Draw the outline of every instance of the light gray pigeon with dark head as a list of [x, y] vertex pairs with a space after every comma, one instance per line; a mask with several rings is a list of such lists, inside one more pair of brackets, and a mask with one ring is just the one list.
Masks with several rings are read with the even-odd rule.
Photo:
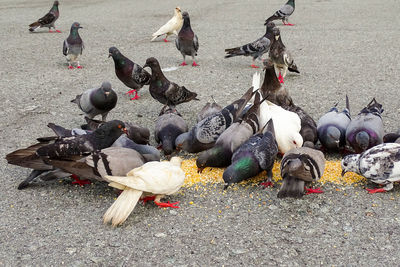
[[73, 69], [73, 66], [76, 62], [76, 67], [79, 69], [83, 67], [79, 64], [78, 57], [81, 55], [84, 48], [84, 43], [81, 38], [78, 31], [79, 29], [84, 28], [78, 22], [74, 22], [71, 27], [70, 34], [66, 40], [64, 40], [63, 45], [63, 55], [66, 56], [67, 61], [69, 66], [68, 67], [69, 69]]
[[197, 53], [199, 46], [197, 35], [195, 35], [191, 27], [190, 22], [190, 18], [188, 12], [183, 12], [182, 15], [184, 21], [181, 29], [178, 34], [178, 36], [175, 40], [175, 43], [177, 48], [181, 53], [183, 57], [183, 62], [179, 65], [183, 66], [187, 65], [185, 61], [186, 54], [192, 57], [193, 61], [192, 66], [199, 66], [195, 61], [195, 56], [197, 56]]

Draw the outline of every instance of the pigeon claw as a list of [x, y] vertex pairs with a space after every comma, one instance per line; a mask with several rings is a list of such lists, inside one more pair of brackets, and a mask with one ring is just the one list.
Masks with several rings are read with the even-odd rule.
[[294, 24], [288, 23], [284, 25], [288, 26], [294, 26]]
[[169, 201], [167, 202], [158, 202], [154, 201], [155, 204], [161, 208], [168, 208], [166, 207], [173, 208], [179, 208], [179, 206], [176, 206], [179, 204], [179, 200], [178, 202], [170, 203]]
[[144, 203], [142, 204], [145, 204], [149, 201], [154, 201], [156, 197], [157, 196], [148, 196], [143, 198], [140, 200]]
[[201, 66], [199, 65], [194, 61], [193, 60], [192, 67]]
[[170, 42], [165, 38], [162, 40], [167, 43], [168, 42]]
[[305, 188], [306, 194], [306, 195], [313, 194], [321, 194], [325, 192], [323, 191], [319, 188], [314, 188], [316, 189], [310, 188]]
[[252, 63], [251, 68], [259, 68], [259, 66], [256, 66], [254, 63], [253, 65]]
[[131, 95], [135, 94], [135, 96], [130, 98], [130, 100], [135, 100], [139, 99], [139, 94], [138, 96], [137, 90], [133, 89], [134, 90], [131, 90], [126, 93], [127, 95]]
[[284, 82], [283, 78], [280, 72], [278, 78], [278, 79], [281, 84], [285, 83]]
[[260, 183], [260, 187], [261, 186], [265, 187], [263, 188], [274, 187], [274, 185], [271, 181], [268, 181]]
[[182, 66], [186, 66], [188, 64], [184, 61], [179, 65]]
[[91, 184], [91, 181], [86, 179], [82, 180], [76, 175], [72, 174], [74, 175], [69, 176], [73, 179], [75, 180], [71, 183], [74, 184], [76, 184], [83, 187], [83, 186]]
[[369, 194], [379, 193], [383, 193], [387, 191], [383, 188], [379, 188], [371, 189], [367, 188], [366, 190], [370, 193]]

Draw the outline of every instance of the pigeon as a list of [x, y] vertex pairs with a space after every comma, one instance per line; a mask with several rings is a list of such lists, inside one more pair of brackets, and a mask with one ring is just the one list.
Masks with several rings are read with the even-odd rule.
[[177, 149], [182, 149], [190, 153], [195, 153], [212, 148], [218, 138], [238, 117], [242, 112], [245, 106], [252, 96], [253, 94], [253, 89], [251, 86], [241, 98], [235, 101], [218, 112], [200, 121], [187, 132], [180, 135], [176, 138], [175, 143]]
[[195, 61], [195, 56], [197, 56], [197, 52], [199, 47], [198, 39], [197, 35], [195, 35], [191, 27], [190, 22], [189, 14], [187, 12], [183, 12], [182, 14], [184, 22], [182, 27], [178, 34], [178, 36], [175, 40], [175, 44], [177, 48], [181, 53], [183, 57], [183, 62], [179, 65], [184, 66], [186, 66], [185, 58], [187, 54], [188, 55], [191, 56], [193, 60], [192, 66], [199, 66]]
[[116, 92], [112, 88], [110, 82], [103, 82], [100, 88], [97, 88], [86, 90], [83, 94], [77, 95], [75, 99], [71, 100], [71, 102], [77, 104], [79, 108], [83, 111], [88, 118], [92, 119], [96, 116], [100, 114], [102, 117], [102, 121], [105, 122], [108, 114], [117, 104], [117, 96]]
[[53, 5], [49, 12], [44, 16], [37, 21], [29, 25], [29, 30], [30, 32], [34, 32], [37, 28], [48, 27], [50, 32], [50, 33], [54, 32], [50, 28], [54, 28], [56, 32], [61, 33], [61, 31], [56, 29], [54, 24], [57, 19], [58, 19], [59, 15], [59, 8], [58, 10], [59, 1], [54, 1]]
[[383, 143], [400, 143], [400, 134], [398, 133], [390, 133], [386, 134], [383, 138]]
[[165, 106], [162, 110], [156, 122], [154, 134], [156, 142], [160, 144], [165, 155], [171, 155], [175, 148], [175, 139], [181, 134], [188, 131], [188, 127], [187, 124], [180, 114], [175, 110]]
[[119, 80], [124, 83], [128, 87], [132, 89], [126, 93], [129, 95], [136, 95], [130, 99], [135, 100], [139, 98], [137, 91], [143, 87], [144, 85], [148, 85], [150, 83], [151, 75], [139, 65], [135, 63], [126, 57], [115, 47], [109, 47], [109, 57], [112, 57], [115, 65], [115, 72]]
[[382, 105], [380, 104], [373, 98], [371, 102], [364, 108], [361, 111], [356, 117], [352, 119], [348, 126], [346, 130], [346, 138], [347, 144], [351, 146], [355, 151], [356, 153], [360, 153], [370, 148], [379, 144], [383, 143], [383, 138], [384, 132], [382, 119], [381, 114], [383, 111]]
[[164, 203], [160, 200], [166, 195], [170, 195], [175, 193], [180, 189], [184, 182], [185, 178], [185, 173], [181, 168], [182, 159], [178, 157], [172, 157], [170, 161], [156, 162], [149, 162], [128, 172], [125, 176], [106, 176], [106, 180], [110, 181], [109, 185], [123, 191], [112, 205], [106, 212], [103, 217], [104, 223], [111, 222], [114, 227], [123, 223], [133, 210], [137, 203], [144, 193], [148, 193], [154, 196], [153, 198], [147, 197], [146, 200], [153, 199], [155, 204], [161, 207], [179, 208], [179, 202], [171, 203], [168, 202]]
[[129, 148], [137, 151], [138, 152], [145, 158], [146, 162], [153, 161], [159, 161], [161, 157], [160, 153], [157, 148], [154, 147], [150, 145], [144, 144], [139, 144], [128, 138], [126, 134], [122, 134], [111, 146], [114, 147], [120, 147]]
[[183, 86], [180, 86], [175, 83], [169, 81], [164, 75], [161, 69], [158, 61], [153, 57], [146, 59], [146, 64], [142, 67], [150, 67], [152, 71], [149, 88], [150, 93], [152, 97], [161, 103], [169, 106], [172, 108], [179, 104], [191, 101], [192, 100], [197, 100], [197, 93], [192, 92], [187, 89]]
[[165, 41], [163, 42], [168, 42], [167, 37], [172, 34], [178, 35], [178, 30], [180, 30], [182, 26], [183, 22], [183, 20], [181, 10], [179, 7], [176, 7], [174, 11], [174, 16], [164, 25], [158, 30], [154, 33], [152, 34], [153, 38], [150, 40], [153, 41], [158, 37], [162, 35], [166, 34], [166, 36], [163, 40]]
[[306, 194], [317, 193], [324, 193], [318, 188], [314, 189], [310, 188], [305, 188], [305, 183], [308, 182], [318, 181], [323, 174], [325, 167], [325, 163], [326, 161], [324, 155], [321, 151], [307, 147], [302, 147], [298, 148], [295, 148], [287, 152], [282, 159], [280, 168], [283, 181], [280, 189], [278, 193], [278, 198], [284, 198], [288, 197], [299, 198], [303, 196], [306, 190]]
[[274, 124], [273, 120], [269, 120], [263, 133], [258, 133], [252, 136], [236, 150], [232, 157], [232, 164], [224, 170], [223, 177], [224, 181], [226, 184], [225, 189], [232, 183], [237, 183], [255, 176], [264, 170], [267, 170], [267, 180], [270, 184], [273, 177], [272, 170], [278, 151], [278, 147], [275, 140], [274, 129]]
[[293, 14], [293, 13], [295, 9], [295, 0], [288, 0], [288, 2], [284, 5], [270, 17], [266, 19], [265, 24], [266, 24], [274, 20], [276, 20], [281, 19], [284, 25], [293, 26], [295, 25], [288, 22], [288, 17]]
[[207, 102], [206, 104], [198, 114], [197, 117], [197, 122], [198, 122], [209, 116], [218, 112], [222, 110], [222, 107], [218, 104], [216, 102], [212, 95], [211, 97], [214, 103]]
[[224, 58], [228, 58], [236, 56], [251, 56], [253, 61], [251, 67], [254, 68], [260, 68], [254, 64], [257, 58], [261, 58], [261, 56], [269, 51], [269, 47], [273, 39], [272, 29], [276, 26], [273, 22], [266, 24], [266, 32], [263, 36], [251, 43], [246, 44], [242, 46], [233, 48], [225, 49], [226, 54]]
[[66, 40], [64, 40], [63, 45], [63, 55], [66, 56], [67, 61], [69, 66], [68, 65], [69, 70], [74, 68], [72, 63], [76, 62], [78, 70], [82, 68], [83, 67], [79, 64], [78, 57], [81, 55], [84, 48], [84, 44], [79, 34], [78, 30], [83, 27], [78, 22], [74, 22], [71, 27], [70, 34]]
[[318, 137], [323, 147], [329, 150], [338, 150], [345, 147], [346, 143], [346, 130], [351, 120], [349, 102], [347, 94], [346, 96], [346, 108], [339, 112], [337, 108], [337, 103], [325, 114], [318, 120], [317, 125]]
[[205, 167], [225, 167], [231, 164], [231, 159], [232, 155], [236, 150], [240, 146], [259, 130], [259, 119], [260, 93], [257, 92], [255, 98], [254, 104], [252, 106], [240, 121], [237, 121], [230, 125], [217, 139], [214, 147], [200, 153], [196, 161], [196, 165], [200, 174]]
[[300, 132], [299, 132], [303, 140], [303, 145], [307, 142], [310, 144], [315, 144], [318, 140], [317, 124], [316, 123], [312, 117], [301, 108], [298, 106], [294, 104], [292, 104], [285, 109], [287, 110], [296, 113], [299, 117], [301, 121], [301, 127]]
[[360, 154], [349, 155], [344, 157], [341, 162], [342, 172], [342, 177], [347, 172], [354, 172], [377, 184], [384, 185], [384, 188], [366, 189], [371, 193], [385, 192], [390, 191], [393, 187], [393, 182], [400, 181], [400, 144], [394, 143], [385, 143], [373, 147]]
[[274, 40], [272, 42], [270, 46], [269, 55], [270, 60], [274, 65], [276, 72], [280, 74], [278, 78], [281, 83], [284, 83], [284, 78], [286, 75], [287, 70], [293, 72], [300, 73], [295, 63], [293, 58], [290, 53], [286, 48], [282, 41], [279, 28], [275, 28], [271, 31], [273, 31]]

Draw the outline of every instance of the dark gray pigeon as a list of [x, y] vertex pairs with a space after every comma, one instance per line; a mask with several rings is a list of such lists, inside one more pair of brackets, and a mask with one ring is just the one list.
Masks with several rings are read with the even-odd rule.
[[213, 147], [216, 141], [221, 134], [236, 120], [243, 110], [247, 103], [251, 98], [253, 94], [253, 88], [251, 87], [242, 97], [218, 112], [200, 121], [187, 132], [180, 135], [176, 138], [175, 142], [177, 149], [182, 149], [190, 153], [196, 153]]
[[345, 147], [346, 143], [346, 130], [351, 120], [349, 102], [347, 94], [346, 97], [346, 107], [343, 111], [339, 112], [337, 108], [337, 103], [330, 109], [328, 113], [324, 114], [318, 121], [317, 125], [318, 137], [323, 147], [329, 150], [338, 150]]
[[342, 176], [347, 172], [354, 172], [377, 184], [384, 185], [384, 188], [368, 189], [369, 193], [387, 192], [393, 188], [393, 182], [400, 181], [400, 144], [394, 143], [388, 143], [382, 144], [373, 147], [360, 154], [349, 155], [344, 157], [341, 163], [342, 169]]
[[269, 51], [270, 45], [273, 39], [272, 29], [276, 26], [272, 21], [271, 23], [266, 24], [266, 32], [263, 36], [251, 43], [246, 44], [242, 46], [233, 48], [225, 49], [226, 54], [224, 58], [228, 58], [236, 56], [252, 56], [252, 63], [251, 68], [260, 68], [254, 64], [257, 58], [261, 58], [261, 56]]
[[93, 119], [95, 116], [100, 115], [102, 116], [102, 121], [105, 122], [108, 114], [112, 109], [116, 106], [118, 97], [114, 90], [112, 88], [110, 82], [103, 82], [100, 88], [95, 88], [87, 90], [82, 94], [77, 95], [75, 99], [71, 100], [71, 102], [77, 104], [79, 108], [83, 111], [88, 118]]
[[207, 102], [205, 106], [201, 109], [197, 116], [197, 122], [198, 122], [209, 116], [218, 112], [222, 110], [222, 107], [218, 104], [216, 102], [213, 97], [212, 95], [211, 97], [214, 103]]
[[177, 105], [183, 103], [188, 102], [192, 100], [197, 100], [197, 93], [192, 92], [187, 89], [183, 86], [180, 86], [175, 83], [169, 81], [164, 75], [161, 69], [158, 61], [153, 57], [146, 59], [146, 64], [142, 67], [150, 67], [152, 71], [150, 83], [149, 88], [150, 93], [154, 99], [165, 105], [167, 105], [173, 108]]
[[289, 16], [292, 15], [295, 9], [295, 0], [288, 0], [288, 2], [284, 5], [270, 17], [266, 19], [265, 24], [266, 24], [274, 20], [276, 20], [281, 19], [284, 25], [293, 26], [295, 25], [288, 22], [288, 20]]
[[188, 131], [188, 127], [187, 124], [180, 114], [174, 109], [172, 109], [167, 106], [165, 106], [162, 110], [156, 122], [154, 135], [156, 142], [160, 144], [165, 155], [171, 155], [175, 148], [175, 141], [178, 136], [183, 133]]
[[[262, 94], [263, 98], [265, 98], [269, 101], [273, 103], [282, 107], [286, 107], [291, 105], [293, 103], [291, 98], [287, 90], [280, 82], [276, 75], [273, 63], [269, 61], [264, 61], [264, 70], [265, 74], [263, 83], [261, 86], [260, 90]], [[253, 76], [253, 81], [255, 78]]]
[[59, 11], [58, 7], [59, 3], [58, 1], [54, 1], [53, 5], [49, 12], [44, 16], [37, 21], [29, 25], [29, 30], [30, 32], [34, 32], [37, 28], [48, 27], [50, 32], [50, 33], [54, 32], [50, 28], [54, 28], [56, 32], [61, 33], [61, 31], [56, 29], [55, 26], [55, 22], [59, 17]]
[[135, 143], [132, 139], [128, 138], [125, 134], [119, 137], [112, 145], [112, 147], [120, 147], [129, 148], [134, 150], [138, 152], [145, 158], [146, 162], [153, 161], [160, 161], [161, 156], [160, 153], [157, 148], [154, 147], [149, 145]]
[[192, 29], [190, 24], [190, 20], [188, 12], [183, 12], [182, 15], [184, 22], [183, 20], [183, 25], [181, 29], [178, 34], [178, 36], [175, 40], [175, 43], [177, 48], [181, 53], [183, 57], [183, 62], [179, 65], [183, 66], [187, 65], [185, 61], [186, 54], [192, 57], [193, 61], [192, 66], [199, 66], [195, 61], [195, 56], [197, 56], [197, 53], [199, 46], [197, 35], [195, 35]]
[[398, 133], [390, 133], [386, 134], [383, 138], [383, 142], [386, 143], [400, 143], [400, 134]]
[[63, 45], [63, 55], [66, 56], [67, 61], [69, 66], [68, 65], [69, 70], [74, 68], [73, 64], [77, 63], [76, 64], [78, 69], [82, 68], [83, 67], [79, 64], [78, 57], [81, 55], [84, 48], [84, 44], [79, 34], [78, 29], [82, 28], [78, 22], [74, 22], [71, 27], [70, 32], [70, 34], [66, 40], [64, 40]]
[[306, 194], [315, 193], [324, 193], [318, 188], [314, 189], [310, 188], [305, 188], [305, 183], [307, 183], [319, 180], [323, 174], [325, 167], [325, 159], [324, 155], [321, 151], [307, 147], [301, 147], [299, 148], [295, 148], [287, 152], [282, 159], [281, 164], [281, 176], [283, 179], [282, 185], [278, 193], [278, 198], [283, 198], [290, 197], [299, 198], [303, 196], [306, 189]]
[[382, 105], [380, 104], [374, 98], [356, 117], [352, 119], [347, 128], [346, 133], [346, 138], [347, 144], [353, 148], [356, 153], [360, 153], [370, 148], [379, 144], [383, 143], [383, 138], [384, 132], [382, 119], [381, 114], [383, 111]]
[[132, 89], [126, 93], [129, 95], [135, 94], [135, 96], [130, 99], [134, 100], [139, 98], [137, 91], [145, 85], [148, 85], [150, 82], [151, 75], [139, 65], [135, 63], [126, 57], [115, 47], [111, 47], [109, 50], [109, 57], [112, 57], [115, 65], [115, 72], [119, 80], [124, 83], [128, 87]]

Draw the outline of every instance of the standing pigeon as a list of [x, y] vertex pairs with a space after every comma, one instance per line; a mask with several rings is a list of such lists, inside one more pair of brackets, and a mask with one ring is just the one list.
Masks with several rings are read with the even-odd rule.
[[322, 145], [328, 150], [337, 150], [345, 147], [346, 143], [346, 130], [351, 120], [349, 102], [347, 94], [346, 97], [346, 107], [343, 111], [339, 112], [337, 108], [337, 103], [330, 109], [328, 113], [324, 114], [318, 121], [317, 125], [318, 137]]
[[80, 69], [83, 67], [79, 64], [78, 57], [81, 55], [84, 48], [84, 44], [79, 34], [78, 29], [82, 28], [78, 22], [74, 22], [71, 27], [70, 34], [66, 40], [64, 40], [63, 47], [63, 53], [67, 60], [69, 67], [67, 68], [72, 69], [74, 68], [72, 64], [72, 63], [76, 62], [77, 64], [77, 68]]
[[266, 18], [265, 24], [266, 24], [274, 20], [276, 20], [281, 19], [284, 25], [293, 26], [295, 25], [288, 22], [288, 17], [294, 12], [295, 8], [295, 0], [288, 0], [288, 2], [284, 5], [270, 17], [267, 20]]
[[385, 144], [381, 144], [373, 147], [360, 154], [349, 155], [343, 158], [341, 163], [342, 169], [342, 176], [347, 172], [354, 172], [365, 177], [366, 178], [371, 181], [385, 186], [383, 188], [371, 189], [367, 189], [370, 193], [385, 192], [391, 190], [393, 187], [393, 182], [400, 181], [400, 144], [394, 143], [387, 143]]
[[185, 121], [177, 111], [166, 106], [162, 110], [156, 122], [154, 135], [157, 142], [161, 145], [165, 155], [170, 155], [175, 148], [175, 141], [178, 136], [183, 133], [188, 131], [188, 127]]
[[198, 122], [209, 116], [218, 112], [222, 110], [222, 107], [218, 104], [216, 102], [212, 95], [211, 97], [214, 103], [207, 102], [206, 104], [197, 115], [197, 122]]
[[97, 88], [86, 90], [83, 94], [77, 95], [75, 99], [71, 100], [72, 103], [76, 103], [78, 106], [85, 114], [89, 119], [93, 119], [97, 115], [101, 114], [103, 122], [105, 122], [108, 114], [117, 104], [117, 95], [111, 86], [110, 82], [103, 82], [100, 88]]
[[356, 153], [360, 153], [370, 148], [379, 144], [383, 143], [383, 138], [384, 132], [382, 119], [381, 114], [383, 111], [382, 105], [380, 104], [373, 98], [371, 102], [353, 119], [352, 119], [347, 128], [346, 133], [346, 139], [347, 143], [354, 149]]
[[236, 56], [252, 56], [252, 63], [251, 68], [260, 68], [255, 65], [255, 60], [260, 57], [264, 54], [268, 52], [271, 43], [273, 39], [272, 29], [275, 27], [275, 24], [273, 22], [266, 24], [266, 32], [263, 36], [251, 43], [238, 47], [226, 49], [225, 50], [226, 53], [225, 58], [228, 58]]
[[213, 147], [218, 138], [238, 117], [242, 112], [247, 103], [251, 98], [253, 94], [253, 88], [251, 87], [242, 97], [231, 104], [225, 107], [220, 111], [200, 121], [187, 132], [180, 135], [176, 138], [175, 142], [178, 149], [182, 149], [190, 153], [196, 153]]
[[195, 35], [191, 27], [190, 22], [189, 14], [187, 12], [183, 12], [182, 16], [184, 21], [181, 29], [179, 32], [178, 36], [175, 40], [175, 43], [177, 48], [181, 53], [183, 57], [183, 62], [179, 65], [184, 66], [186, 66], [185, 58], [187, 54], [188, 55], [191, 56], [193, 60], [192, 66], [199, 66], [195, 61], [195, 56], [197, 56], [197, 53], [199, 46], [197, 35]]
[[305, 183], [319, 180], [323, 174], [325, 167], [325, 158], [323, 152], [307, 147], [301, 147], [290, 150], [286, 153], [282, 159], [281, 164], [281, 175], [283, 179], [282, 185], [278, 193], [278, 198], [283, 198], [290, 197], [299, 198], [303, 196], [306, 189], [306, 194], [317, 193], [324, 193], [318, 188], [314, 189], [310, 188], [305, 188]]
[[182, 29], [181, 28], [183, 23], [183, 20], [181, 10], [179, 7], [176, 7], [174, 11], [174, 16], [164, 25], [158, 30], [154, 33], [152, 34], [153, 38], [150, 40], [153, 41], [158, 37], [162, 35], [166, 34], [166, 36], [163, 40], [165, 41], [163, 42], [168, 42], [167, 37], [172, 34], [178, 35], [178, 30]]
[[134, 100], [139, 98], [137, 91], [145, 85], [148, 85], [150, 82], [151, 75], [139, 65], [133, 62], [122, 54], [116, 47], [110, 47], [109, 50], [109, 56], [113, 58], [115, 66], [115, 72], [118, 78], [128, 87], [134, 89], [127, 92], [128, 95], [131, 95], [135, 93], [135, 96], [130, 99]]
[[274, 65], [275, 69], [279, 74], [278, 80], [282, 83], [284, 83], [284, 78], [288, 69], [292, 73], [293, 72], [300, 73], [295, 63], [293, 58], [290, 53], [286, 48], [282, 41], [279, 28], [274, 28], [273, 31], [274, 39], [270, 46], [269, 55], [270, 59]]
[[[112, 205], [106, 212], [103, 217], [105, 223], [112, 222], [112, 226], [116, 226], [122, 224], [133, 210], [143, 193], [148, 193], [154, 196], [154, 203], [160, 207], [180, 208], [176, 205], [180, 202], [170, 203], [164, 203], [160, 200], [166, 195], [170, 195], [175, 193], [180, 189], [184, 182], [185, 178], [185, 173], [181, 168], [182, 159], [178, 157], [172, 157], [170, 161], [156, 162], [150, 162], [146, 163], [140, 167], [134, 169], [127, 173], [126, 176], [105, 176], [110, 182], [109, 186], [114, 187], [123, 191]], [[145, 199], [148, 200], [149, 196]]]
[[34, 32], [37, 28], [48, 27], [50, 32], [50, 33], [54, 32], [50, 28], [54, 28], [56, 32], [61, 33], [61, 31], [56, 29], [54, 24], [57, 19], [58, 19], [59, 15], [59, 11], [58, 7], [59, 3], [58, 1], [54, 1], [53, 5], [49, 12], [44, 16], [37, 21], [29, 25], [29, 30], [30, 32]]
[[150, 67], [152, 71], [149, 88], [150, 93], [153, 98], [157, 100], [161, 103], [169, 106], [173, 108], [177, 105], [183, 103], [188, 102], [192, 100], [198, 100], [196, 97], [197, 93], [192, 92], [187, 89], [183, 86], [180, 86], [175, 83], [169, 81], [164, 75], [162, 71], [158, 61], [153, 57], [146, 59], [146, 64], [142, 67]]

